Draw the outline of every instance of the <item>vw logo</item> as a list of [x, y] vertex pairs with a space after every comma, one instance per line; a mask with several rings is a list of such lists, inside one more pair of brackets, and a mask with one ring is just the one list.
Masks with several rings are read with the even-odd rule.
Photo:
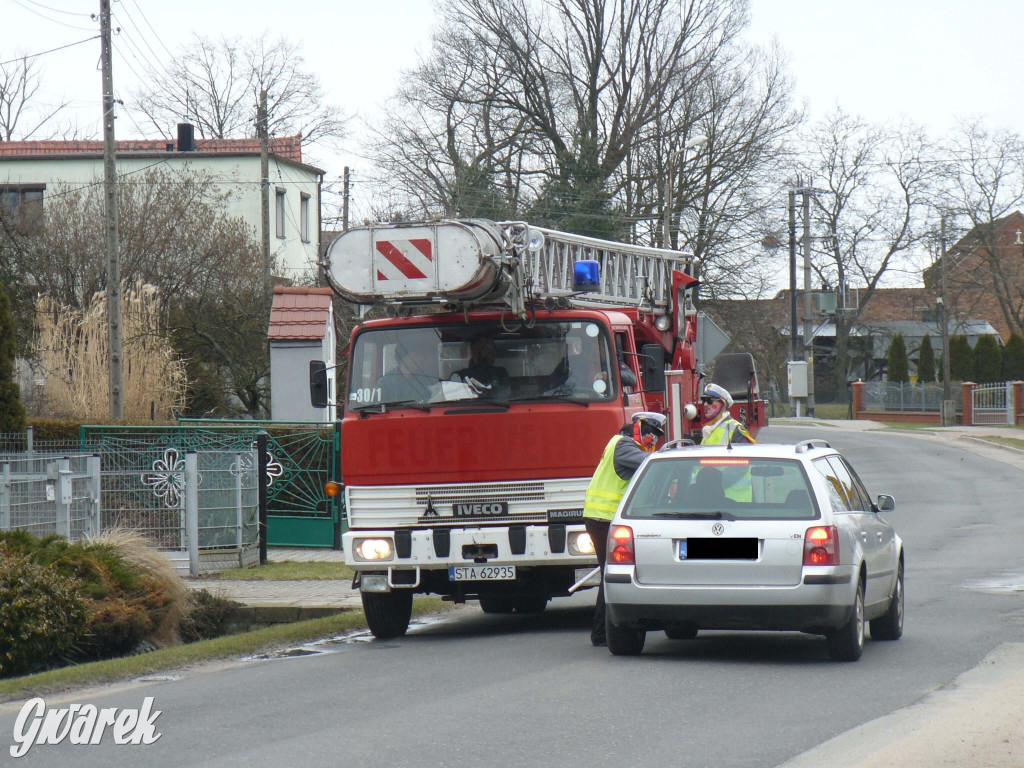
[[712, 533], [717, 536], [721, 536], [724, 532], [724, 526], [720, 523], [715, 523], [712, 528]]

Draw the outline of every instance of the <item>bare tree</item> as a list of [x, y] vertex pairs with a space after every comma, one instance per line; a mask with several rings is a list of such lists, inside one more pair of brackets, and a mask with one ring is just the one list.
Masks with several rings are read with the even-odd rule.
[[179, 56], [164, 69], [147, 71], [148, 81], [133, 93], [134, 105], [162, 136], [169, 136], [174, 125], [181, 120], [192, 122], [203, 138], [223, 138], [256, 135], [256, 117], [261, 90], [268, 90], [268, 131], [275, 135], [301, 135], [304, 142], [328, 141], [344, 137], [347, 119], [340, 109], [326, 102], [318, 76], [304, 69], [304, 60], [297, 45], [282, 38], [273, 43], [264, 36], [247, 40], [223, 37], [215, 39], [196, 34], [193, 40], [181, 48]]
[[[161, 297], [161, 325], [187, 363], [190, 382], [189, 411], [225, 413], [242, 410], [254, 416], [268, 412], [269, 355], [266, 340], [266, 319], [269, 309], [263, 293], [261, 250], [253, 229], [241, 219], [227, 215], [226, 204], [230, 191], [212, 182], [208, 174], [194, 170], [170, 171], [152, 169], [123, 179], [118, 185], [122, 276], [126, 284], [147, 283], [155, 287]], [[18, 289], [11, 298], [21, 317], [19, 325], [31, 331], [31, 309], [37, 295], [46, 295], [55, 303], [81, 313], [89, 307], [94, 295], [107, 289], [103, 243], [103, 187], [94, 185], [81, 188], [59, 187], [48, 189], [44, 220], [37, 233], [22, 235], [9, 228], [6, 237], [0, 236], [0, 272]]]
[[987, 301], [994, 301], [1010, 329], [1019, 332], [1024, 331], [1024, 248], [1020, 244], [1020, 235], [1003, 227], [1006, 220], [1024, 207], [1024, 139], [1011, 131], [986, 129], [979, 121], [963, 122], [944, 148], [945, 172], [939, 215], [947, 217], [948, 243], [964, 233], [956, 248], [950, 253], [949, 274], [953, 303], [966, 312]]
[[63, 100], [56, 104], [43, 105], [37, 97], [41, 86], [41, 78], [36, 58], [23, 56], [12, 61], [0, 62], [0, 140], [9, 141], [16, 139], [27, 140], [37, 136], [46, 127], [52, 125], [52, 120], [70, 103]]
[[849, 330], [886, 275], [903, 267], [910, 253], [928, 234], [926, 218], [938, 172], [933, 149], [921, 129], [906, 125], [895, 131], [886, 131], [838, 109], [810, 129], [807, 156], [802, 168], [804, 183], [814, 183], [811, 195], [813, 216], [824, 232], [812, 240], [813, 270], [822, 286], [838, 290], [858, 286], [859, 305], [839, 314], [836, 323], [835, 387], [844, 388], [850, 367]]

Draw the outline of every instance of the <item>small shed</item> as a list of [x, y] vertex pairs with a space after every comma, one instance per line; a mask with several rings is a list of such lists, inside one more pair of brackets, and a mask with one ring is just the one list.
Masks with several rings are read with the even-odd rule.
[[[277, 421], [306, 421], [333, 422], [336, 417], [335, 399], [336, 395], [336, 343], [331, 289], [326, 287], [295, 287], [275, 286], [268, 335], [270, 346], [271, 378], [271, 418]], [[309, 363], [314, 360], [323, 361], [327, 366], [329, 407], [315, 409], [310, 403]]]

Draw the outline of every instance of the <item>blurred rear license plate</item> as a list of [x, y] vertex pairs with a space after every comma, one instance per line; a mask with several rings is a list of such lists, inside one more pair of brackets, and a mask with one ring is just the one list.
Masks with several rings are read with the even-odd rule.
[[758, 556], [758, 538], [692, 538], [679, 541], [679, 558], [690, 560], [756, 560]]
[[499, 566], [475, 565], [473, 566], [457, 566], [449, 568], [449, 581], [490, 580], [514, 580], [516, 576], [516, 566]]

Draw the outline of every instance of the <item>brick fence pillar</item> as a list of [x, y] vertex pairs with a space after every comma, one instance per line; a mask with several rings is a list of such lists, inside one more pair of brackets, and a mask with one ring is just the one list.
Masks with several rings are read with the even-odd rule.
[[860, 414], [863, 409], [863, 401], [864, 397], [863, 390], [865, 385], [863, 381], [852, 382], [851, 408], [852, 412], [852, 417], [855, 421], [860, 418]]
[[964, 382], [962, 385], [962, 426], [973, 426], [973, 391], [977, 385], [973, 382]]
[[1024, 395], [1024, 382], [1018, 381], [1012, 382], [1014, 407], [1014, 416], [1013, 423], [1020, 426], [1024, 420], [1021, 416], [1024, 416], [1024, 402], [1022, 402], [1022, 395]]

